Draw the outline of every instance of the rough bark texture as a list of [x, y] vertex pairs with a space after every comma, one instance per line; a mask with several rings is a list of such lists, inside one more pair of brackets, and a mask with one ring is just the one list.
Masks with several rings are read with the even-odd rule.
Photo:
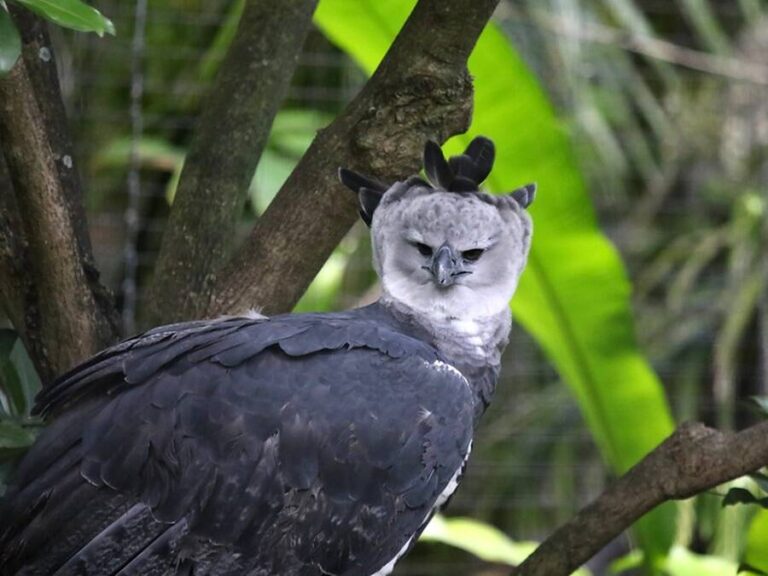
[[317, 0], [284, 0], [278, 3], [267, 0], [248, 0], [235, 37], [202, 112], [180, 180], [172, 212], [164, 235], [145, 314], [144, 323], [153, 325], [195, 317], [203, 311], [217, 270], [230, 257], [237, 220], [241, 216], [249, 184], [266, 143], [271, 124], [286, 94], [306, 36], [309, 30]]
[[296, 303], [331, 252], [356, 219], [356, 199], [337, 182], [337, 169], [342, 165], [390, 181], [418, 172], [424, 141], [429, 138], [442, 142], [449, 136], [466, 131], [471, 120], [472, 86], [465, 62], [499, 0], [420, 0], [375, 74], [345, 111], [327, 128], [320, 132], [310, 148], [252, 232], [249, 239], [219, 276], [205, 314], [238, 313], [253, 307], [263, 308], [267, 313], [286, 312]]
[[668, 500], [684, 499], [754, 471], [768, 464], [768, 422], [764, 422], [737, 433], [723, 433], [696, 423], [683, 425], [670, 437], [568, 522], [542, 543], [532, 555], [513, 572], [513, 576], [565, 576], [570, 574], [648, 511]]
[[[0, 156], [0, 295], [4, 312], [14, 326], [19, 327], [26, 327], [26, 294], [33, 293], [34, 287], [25, 272], [29, 266], [28, 257], [28, 248], [22, 234], [23, 227], [4, 157]], [[28, 350], [34, 350], [39, 343], [34, 337], [33, 331], [24, 330], [19, 332], [23, 339]], [[4, 148], [0, 139], [0, 149]]]
[[13, 14], [22, 36], [23, 56], [10, 73], [0, 81], [0, 140], [15, 196], [3, 198], [0, 243], [0, 286], [7, 314], [24, 340], [44, 382], [84, 359], [113, 341], [117, 337], [116, 319], [109, 294], [101, 285], [92, 259], [79, 182], [73, 159], [51, 46], [43, 23], [24, 10], [12, 9]]

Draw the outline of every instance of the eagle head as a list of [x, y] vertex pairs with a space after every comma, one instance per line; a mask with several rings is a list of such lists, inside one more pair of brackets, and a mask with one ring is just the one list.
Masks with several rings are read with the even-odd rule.
[[417, 313], [446, 318], [472, 319], [497, 314], [507, 308], [525, 265], [531, 242], [532, 222], [526, 210], [535, 196], [535, 185], [527, 185], [505, 195], [489, 195], [478, 188], [490, 172], [494, 158], [494, 146], [490, 140], [477, 136], [462, 154], [446, 160], [436, 142], [427, 142], [424, 155], [425, 172], [430, 180], [414, 177], [389, 186], [346, 169], [340, 169], [340, 181], [358, 194], [361, 218], [371, 227], [375, 268], [380, 278], [384, 296]]

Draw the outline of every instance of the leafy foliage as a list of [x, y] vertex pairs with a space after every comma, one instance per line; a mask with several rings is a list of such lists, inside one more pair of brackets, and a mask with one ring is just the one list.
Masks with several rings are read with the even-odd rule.
[[[115, 35], [115, 28], [111, 21], [105, 17], [97, 10], [78, 0], [8, 0], [8, 2], [14, 2], [63, 27], [85, 32], [94, 32], [101, 36], [105, 34]], [[21, 42], [19, 34], [5, 6], [0, 1], [0, 77], [9, 72], [21, 55]]]
[[[112, 22], [97, 10], [78, 0], [8, 0], [8, 2], [14, 2], [32, 11], [46, 19], [63, 27], [84, 32], [94, 32], [100, 36], [105, 34], [115, 35], [116, 31]], [[17, 30], [6, 8], [0, 2], [0, 77], [7, 73], [15, 64], [21, 53], [21, 41]]]
[[[258, 214], [265, 210], [310, 144], [316, 132], [330, 122], [329, 116], [315, 110], [292, 108], [287, 108], [278, 113], [273, 123], [268, 142], [260, 161], [248, 191], [251, 208]], [[166, 190], [166, 198], [172, 203], [187, 150], [174, 145], [162, 138], [145, 136], [138, 143], [138, 160], [141, 167], [171, 174]], [[113, 140], [99, 152], [95, 160], [95, 165], [98, 170], [123, 166], [128, 163], [131, 149], [131, 140], [125, 136]]]
[[0, 78], [14, 66], [20, 55], [21, 51], [21, 42], [20, 37], [7, 11], [0, 5]]
[[83, 32], [94, 32], [100, 36], [105, 34], [115, 35], [115, 28], [111, 21], [98, 11], [79, 0], [10, 0], [63, 27]]
[[766, 544], [768, 541], [768, 510], [759, 510], [754, 516], [750, 524], [748, 532], [745, 550], [743, 556], [743, 562], [752, 573], [763, 574], [768, 573], [768, 547]]
[[[500, 531], [486, 524], [470, 518], [446, 518], [439, 515], [434, 517], [422, 535], [420, 540], [427, 542], [442, 543], [465, 551], [487, 562], [517, 566], [529, 555], [534, 551], [537, 545], [535, 542], [515, 542]], [[574, 576], [588, 576], [592, 573], [584, 567], [574, 572]]]
[[4, 481], [14, 462], [33, 442], [42, 424], [39, 420], [30, 416], [35, 394], [40, 388], [40, 381], [21, 341], [13, 330], [3, 329], [0, 332], [0, 493], [4, 492]]
[[674, 546], [665, 560], [663, 567], [664, 573], [670, 576], [723, 576], [736, 573], [737, 567], [736, 563], [720, 557], [698, 554], [692, 552], [681, 546]]

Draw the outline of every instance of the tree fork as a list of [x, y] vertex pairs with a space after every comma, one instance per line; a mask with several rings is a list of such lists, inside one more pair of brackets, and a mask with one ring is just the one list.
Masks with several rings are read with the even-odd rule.
[[285, 0], [277, 3], [269, 0], [247, 0], [236, 35], [204, 105], [181, 176], [170, 218], [165, 231], [143, 319], [144, 324], [153, 325], [194, 318], [202, 314], [219, 267], [231, 256], [236, 224], [243, 210], [248, 188], [267, 140], [272, 122], [286, 95], [318, 0]]
[[[420, 0], [377, 70], [359, 94], [330, 126], [321, 131], [265, 213], [256, 224], [248, 239], [218, 276], [206, 314], [241, 313], [249, 308], [258, 307], [269, 313], [290, 311], [338, 243], [357, 219], [355, 198], [337, 182], [338, 166], [346, 166], [388, 181], [418, 172], [424, 142], [430, 138], [442, 142], [450, 136], [467, 130], [471, 120], [472, 86], [466, 62], [480, 34], [492, 15], [499, 0]], [[428, 33], [439, 29], [439, 34]]]

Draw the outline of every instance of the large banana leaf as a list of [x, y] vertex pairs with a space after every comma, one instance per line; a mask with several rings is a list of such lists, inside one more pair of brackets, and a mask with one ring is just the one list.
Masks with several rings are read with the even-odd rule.
[[744, 558], [744, 563], [759, 570], [764, 573], [768, 573], [768, 510], [759, 510], [752, 519], [748, 533], [747, 542]]
[[[472, 135], [483, 134], [497, 142], [497, 162], [488, 186], [500, 193], [534, 180], [539, 186], [539, 195], [531, 210], [536, 225], [531, 257], [512, 307], [518, 321], [535, 337], [575, 395], [600, 451], [616, 472], [624, 472], [671, 433], [673, 425], [660, 383], [636, 345], [630, 305], [630, 286], [618, 254], [598, 228], [592, 205], [571, 150], [569, 139], [539, 84], [496, 26], [490, 24], [481, 37], [468, 65], [475, 80], [475, 109], [471, 134], [454, 139], [446, 146], [452, 154], [463, 148]], [[344, 49], [370, 74], [375, 68], [415, 3], [411, 0], [368, 0], [364, 1], [322, 0], [316, 14], [316, 22], [330, 39]], [[675, 522], [673, 506], [666, 506], [652, 512], [637, 525], [636, 534], [647, 555], [657, 559], [671, 544]]]

